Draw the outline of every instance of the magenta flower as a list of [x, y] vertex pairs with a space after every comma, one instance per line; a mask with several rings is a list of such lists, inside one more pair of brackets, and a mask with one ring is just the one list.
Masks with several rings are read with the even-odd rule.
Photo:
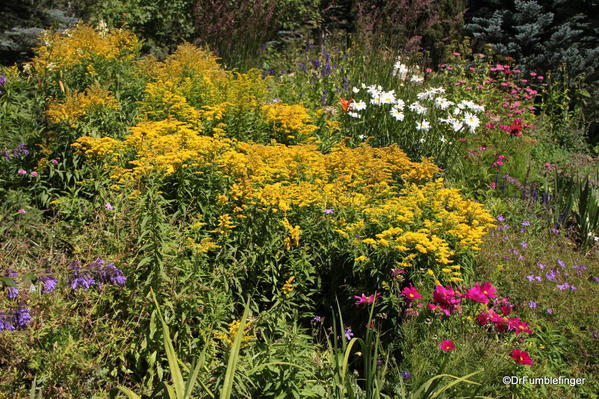
[[529, 365], [529, 366], [533, 364], [533, 360], [530, 357], [529, 353], [525, 351], [523, 351], [519, 349], [513, 349], [510, 355], [518, 364]]
[[334, 214], [334, 210], [332, 209], [325, 209], [324, 212], [325, 214], [330, 215]]
[[406, 287], [402, 290], [402, 294], [401, 295], [408, 300], [412, 300], [421, 299], [422, 295], [412, 286], [414, 285], [410, 285], [410, 287]]
[[20, 175], [26, 175], [27, 173], [24, 169], [20, 169], [16, 172]]
[[372, 305], [380, 295], [381, 294], [377, 293], [369, 296], [364, 295], [366, 294], [361, 294], [361, 296], [355, 296], [356, 302], [355, 304], [358, 305], [365, 304]]
[[455, 344], [453, 341], [449, 340], [442, 340], [439, 346], [439, 348], [445, 352], [449, 352], [455, 350], [456, 348]]
[[509, 325], [509, 329], [514, 331], [517, 336], [521, 333], [525, 333], [532, 334], [532, 331], [527, 323], [522, 321], [521, 320], [521, 319], [517, 317], [512, 319], [508, 320]]
[[38, 172], [34, 171], [33, 170], [30, 174], [31, 177], [37, 177], [39, 175]]
[[483, 293], [482, 289], [477, 282], [473, 287], [467, 291], [469, 292], [466, 293], [466, 297], [471, 300], [485, 304], [489, 302], [489, 300], [487, 296]]

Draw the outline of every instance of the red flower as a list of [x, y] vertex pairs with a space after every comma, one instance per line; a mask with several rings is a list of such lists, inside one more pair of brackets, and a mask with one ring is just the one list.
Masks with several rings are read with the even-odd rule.
[[525, 351], [519, 350], [521, 349], [513, 349], [511, 352], [510, 357], [511, 357], [519, 364], [528, 365], [532, 365], [533, 361], [530, 357], [529, 353]]
[[449, 352], [456, 349], [456, 347], [453, 341], [449, 340], [442, 340], [439, 346], [440, 349], [446, 352]]
[[501, 306], [500, 305], [500, 309], [503, 314], [503, 315], [507, 316], [511, 313], [512, 309], [512, 308], [509, 304], [505, 304]]
[[340, 100], [338, 104], [341, 106], [344, 111], [347, 111], [350, 105], [353, 101], [353, 99], [350, 99], [346, 100], [342, 97], [340, 97]]

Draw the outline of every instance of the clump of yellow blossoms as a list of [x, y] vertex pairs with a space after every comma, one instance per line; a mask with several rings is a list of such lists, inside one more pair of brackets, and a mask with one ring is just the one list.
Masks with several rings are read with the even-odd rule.
[[[228, 332], [226, 333], [219, 331], [214, 331], [215, 338], [219, 340], [227, 346], [232, 346], [233, 342], [240, 327], [241, 323], [239, 320], [235, 320], [228, 324]], [[247, 346], [249, 342], [253, 339], [252, 335], [248, 334], [252, 321], [250, 320], [245, 323], [244, 334], [241, 340], [243, 346]]]
[[289, 296], [293, 292], [294, 288], [293, 282], [295, 278], [295, 276], [291, 276], [290, 278], [286, 280], [285, 284], [283, 286], [282, 291], [285, 296]]
[[69, 123], [72, 127], [76, 127], [77, 122], [80, 118], [97, 110], [103, 108], [118, 109], [120, 105], [111, 92], [97, 85], [93, 85], [82, 92], [76, 92], [67, 94], [65, 100], [61, 102], [54, 101], [50, 102], [48, 109], [46, 113], [50, 122], [57, 124], [63, 122]]
[[301, 139], [309, 137], [318, 127], [310, 123], [310, 116], [304, 106], [298, 104], [294, 105], [289, 105], [278, 102], [276, 103], [263, 105], [262, 110], [265, 116], [266, 121], [272, 124], [274, 131], [282, 137], [297, 138]]
[[60, 33], [49, 33], [41, 37], [41, 45], [35, 49], [36, 56], [31, 61], [36, 70], [50, 70], [63, 68], [78, 64], [91, 64], [93, 60], [98, 59], [110, 60], [115, 59], [132, 59], [137, 57], [142, 44], [132, 32], [125, 30], [113, 30], [109, 32], [99, 32], [91, 26], [81, 24]]

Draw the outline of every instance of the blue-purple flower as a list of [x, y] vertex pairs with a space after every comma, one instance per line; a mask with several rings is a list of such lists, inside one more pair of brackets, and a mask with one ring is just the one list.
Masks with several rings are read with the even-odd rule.
[[41, 290], [42, 294], [50, 293], [51, 292], [55, 289], [57, 285], [57, 281], [53, 276], [49, 275], [47, 276], [43, 276], [39, 278], [39, 281], [42, 282], [42, 286]]
[[345, 329], [344, 334], [347, 341], [351, 340], [354, 335], [351, 329], [351, 327], [347, 327], [349, 328]]

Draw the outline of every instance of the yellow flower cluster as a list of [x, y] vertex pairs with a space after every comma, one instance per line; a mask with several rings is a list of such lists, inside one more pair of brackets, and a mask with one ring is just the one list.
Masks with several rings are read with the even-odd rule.
[[[219, 340], [227, 346], [231, 346], [242, 323], [238, 320], [235, 320], [228, 324], [228, 332], [226, 333], [219, 331], [214, 331], [215, 338]], [[241, 340], [243, 346], [248, 346], [249, 341], [253, 340], [253, 336], [248, 334], [252, 321], [250, 320], [245, 323], [244, 334]]]
[[284, 240], [285, 247], [287, 250], [291, 249], [292, 244], [298, 248], [301, 234], [301, 230], [299, 225], [294, 226], [293, 227], [286, 217], [281, 222], [285, 228], [286, 228], [290, 235], [290, 237], [286, 237]]
[[[167, 120], [142, 122], [131, 128], [131, 133], [123, 141], [107, 138], [82, 137], [72, 144], [88, 156], [101, 157], [111, 154], [112, 160], [107, 164], [113, 166], [113, 177], [123, 183], [137, 180], [153, 171], [159, 171], [167, 175], [174, 173], [178, 167], [197, 166], [212, 164], [216, 158], [231, 146], [232, 140], [215, 137], [201, 136], [189, 124], [172, 119]], [[111, 161], [115, 159], [124, 159], [129, 152], [135, 156], [126, 167], [120, 167], [118, 163]]]
[[35, 49], [36, 55], [32, 61], [32, 65], [38, 70], [52, 70], [79, 64], [86, 64], [92, 68], [89, 72], [93, 71], [92, 61], [99, 58], [107, 60], [116, 59], [132, 59], [137, 56], [141, 47], [140, 41], [132, 32], [125, 30], [116, 30], [106, 33], [96, 31], [92, 26], [80, 24], [70, 29], [59, 33], [49, 33], [41, 37], [41, 45]]
[[69, 93], [63, 102], [54, 101], [50, 102], [46, 115], [51, 122], [57, 124], [63, 122], [69, 123], [72, 127], [76, 127], [77, 122], [80, 118], [101, 108], [107, 108], [116, 109], [120, 107], [119, 103], [111, 92], [97, 85], [93, 85], [82, 92]]
[[291, 276], [290, 278], [286, 280], [285, 284], [283, 286], [282, 291], [285, 296], [290, 296], [294, 289], [293, 281], [295, 278], [295, 276]]
[[302, 140], [306, 138], [319, 127], [309, 123], [311, 118], [305, 107], [299, 104], [293, 105], [289, 105], [279, 102], [276, 103], [263, 105], [262, 108], [266, 121], [272, 124], [274, 132], [284, 137]]
[[220, 246], [215, 243], [211, 238], [207, 237], [201, 239], [199, 243], [195, 242], [195, 240], [189, 237], [187, 239], [188, 242], [186, 247], [196, 254], [203, 254], [209, 252], [210, 250], [220, 248]]

